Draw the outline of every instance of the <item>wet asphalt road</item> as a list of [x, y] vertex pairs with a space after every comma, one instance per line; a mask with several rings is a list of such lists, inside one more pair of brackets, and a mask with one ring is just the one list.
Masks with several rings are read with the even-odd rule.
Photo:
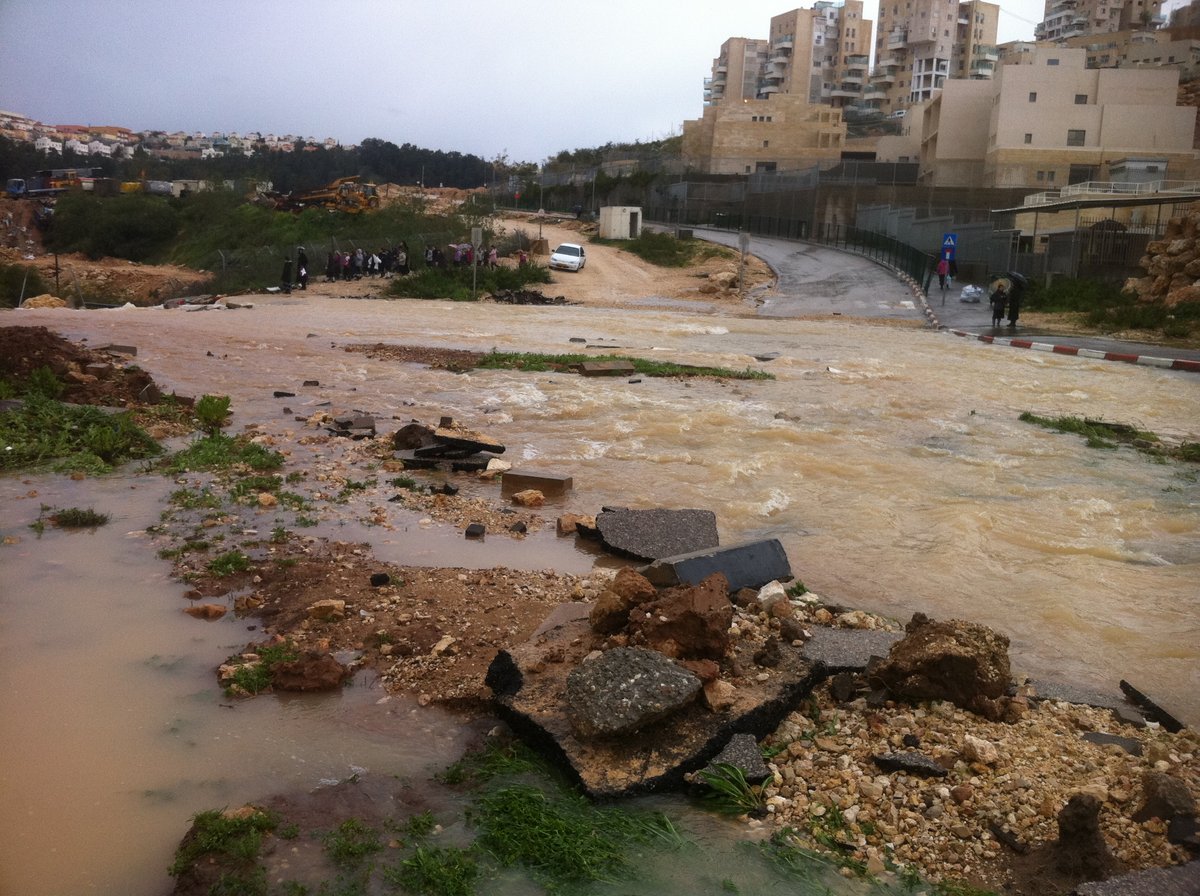
[[[888, 270], [864, 257], [816, 244], [775, 238], [750, 236], [749, 252], [763, 259], [777, 273], [777, 286], [758, 295], [760, 316], [785, 317], [819, 314], [926, 320], [908, 285]], [[1009, 337], [1123, 354], [1200, 361], [1200, 349], [1188, 349], [1086, 336], [1067, 335], [1023, 326], [993, 328], [987, 302], [969, 303], [960, 301], [964, 283], [955, 283], [943, 294], [935, 280], [927, 301], [938, 326], [984, 336]], [[694, 236], [737, 249], [739, 234], [735, 232], [694, 228]]]

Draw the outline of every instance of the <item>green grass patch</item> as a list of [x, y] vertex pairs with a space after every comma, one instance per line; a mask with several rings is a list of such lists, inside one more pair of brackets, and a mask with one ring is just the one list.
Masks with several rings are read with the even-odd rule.
[[448, 299], [456, 301], [471, 301], [473, 293], [476, 299], [488, 294], [508, 290], [519, 290], [534, 285], [551, 283], [551, 276], [547, 268], [532, 264], [521, 267], [476, 268], [474, 287], [472, 286], [472, 267], [461, 267], [425, 268], [413, 274], [395, 279], [387, 291], [389, 295], [407, 298], [430, 299]]
[[196, 509], [214, 509], [221, 507], [222, 501], [220, 497], [207, 488], [197, 489], [181, 488], [172, 493], [169, 497], [169, 503], [181, 509], [189, 510]]
[[596, 806], [577, 794], [565, 791], [547, 793], [535, 786], [516, 784], [485, 793], [476, 803], [470, 816], [479, 828], [478, 845], [490, 853], [503, 867], [519, 866], [552, 891], [563, 887], [630, 876], [636, 869], [630, 853], [639, 846], [681, 847], [684, 840], [665, 814], [633, 811], [623, 808]]
[[220, 555], [207, 564], [207, 569], [216, 576], [221, 577], [247, 571], [251, 564], [249, 557], [239, 550], [235, 549]]
[[630, 356], [612, 355], [517, 353], [493, 351], [484, 356], [476, 366], [483, 369], [507, 369], [534, 372], [566, 370], [585, 362], [625, 362], [631, 364], [637, 374], [650, 377], [708, 377], [744, 380], [774, 380], [774, 376], [767, 372], [750, 369], [736, 370], [727, 368], [684, 365], [660, 361], [654, 361]]
[[281, 663], [290, 662], [299, 658], [299, 654], [291, 640], [278, 644], [259, 647], [254, 651], [259, 661], [248, 663], [242, 660], [240, 655], [233, 655], [226, 661], [231, 664], [239, 664], [226, 690], [226, 695], [233, 696], [241, 691], [253, 695], [261, 693], [271, 688], [273, 669]]
[[417, 492], [423, 491], [424, 487], [413, 478], [409, 476], [401, 476], [388, 480], [388, 484], [394, 487], [406, 490]]
[[230, 437], [219, 432], [196, 440], [190, 446], [166, 459], [160, 467], [165, 474], [176, 474], [192, 471], [215, 471], [228, 470], [241, 465], [258, 472], [264, 472], [277, 469], [283, 465], [283, 456], [277, 452], [253, 443], [244, 436]]
[[714, 257], [737, 258], [737, 252], [702, 241], [677, 239], [673, 234], [645, 230], [634, 240], [592, 240], [600, 244], [614, 246], [635, 255], [648, 263], [663, 267], [681, 268]]
[[334, 863], [340, 866], [350, 866], [359, 864], [368, 856], [383, 849], [382, 834], [378, 831], [353, 817], [344, 821], [335, 828], [324, 835], [323, 840], [326, 853]]
[[763, 807], [760, 790], [748, 782], [741, 768], [728, 763], [717, 763], [699, 772], [699, 777], [709, 789], [706, 798], [707, 802], [719, 812], [736, 815], [759, 812]]
[[263, 834], [275, 829], [280, 820], [275, 813], [260, 810], [244, 816], [228, 817], [220, 810], [209, 810], [193, 816], [193, 827], [176, 852], [169, 874], [177, 877], [185, 873], [193, 864], [206, 855], [216, 855], [249, 863], [255, 860], [261, 850]]
[[475, 892], [475, 884], [481, 873], [475, 851], [471, 849], [446, 848], [418, 846], [411, 857], [404, 860], [397, 866], [383, 869], [383, 877], [390, 883], [408, 892], [430, 896], [472, 896]]
[[274, 475], [266, 475], [256, 474], [240, 478], [231, 489], [232, 496], [237, 499], [253, 496], [263, 492], [276, 493], [282, 488], [283, 482], [281, 477]]
[[40, 535], [44, 530], [46, 521], [58, 528], [69, 529], [96, 528], [109, 522], [110, 515], [98, 512], [91, 508], [69, 508], [57, 509], [42, 504], [40, 516], [35, 522], [30, 524]]
[[482, 750], [468, 754], [437, 776], [438, 780], [447, 785], [457, 785], [466, 784], [478, 786], [501, 777], [513, 777], [543, 771], [544, 766], [536, 754], [521, 742], [493, 739]]
[[1152, 432], [1139, 430], [1132, 426], [1070, 416], [1063, 416], [1052, 418], [1042, 417], [1029, 412], [1024, 412], [1018, 417], [1021, 421], [1059, 432], [1076, 434], [1084, 438], [1088, 447], [1102, 449], [1115, 449], [1121, 444], [1132, 445], [1136, 443], [1149, 444], [1158, 442], [1158, 436]]
[[20, 407], [0, 414], [0, 471], [28, 471], [81, 472], [103, 474], [128, 461], [150, 459], [163, 451], [154, 439], [136, 424], [128, 412], [110, 413], [94, 407], [63, 404], [38, 392], [26, 392]]

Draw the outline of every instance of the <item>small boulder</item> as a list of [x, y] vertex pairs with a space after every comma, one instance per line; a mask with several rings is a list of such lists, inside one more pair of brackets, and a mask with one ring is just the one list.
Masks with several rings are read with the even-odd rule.
[[318, 621], [335, 621], [345, 618], [346, 601], [339, 599], [323, 599], [307, 607], [307, 618]]
[[1011, 682], [1007, 637], [979, 624], [958, 620], [938, 622], [918, 612], [906, 627], [906, 636], [892, 647], [887, 657], [872, 670], [872, 682], [885, 688], [898, 698], [911, 701], [944, 700], [992, 718], [999, 718], [1003, 711], [997, 701], [1005, 695]]
[[678, 586], [665, 590], [655, 601], [640, 605], [630, 618], [629, 631], [634, 643], [642, 644], [672, 657], [684, 659], [706, 658], [720, 660], [729, 651], [729, 630], [733, 617], [733, 606], [728, 597], [728, 582], [722, 574], [715, 573], [694, 586]]
[[541, 507], [545, 502], [545, 497], [542, 492], [535, 489], [527, 489], [514, 493], [511, 497], [512, 503], [525, 507]]
[[1099, 817], [1101, 803], [1094, 795], [1075, 793], [1058, 815], [1059, 838], [1051, 847], [1057, 868], [1060, 873], [1082, 880], [1097, 880], [1108, 876], [1115, 864], [1100, 831]]
[[332, 690], [338, 688], [349, 675], [351, 671], [328, 653], [312, 650], [308, 650], [295, 660], [276, 664], [272, 669], [272, 687], [277, 690], [292, 691], [311, 691]]
[[227, 613], [228, 609], [226, 606], [214, 604], [200, 604], [187, 607], [184, 612], [193, 617], [209, 621], [220, 619]]

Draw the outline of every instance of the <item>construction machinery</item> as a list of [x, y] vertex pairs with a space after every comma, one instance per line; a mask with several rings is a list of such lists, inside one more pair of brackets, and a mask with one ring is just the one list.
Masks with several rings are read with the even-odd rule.
[[262, 193], [262, 197], [277, 210], [301, 211], [307, 208], [322, 208], [354, 214], [379, 207], [380, 199], [374, 184], [362, 183], [359, 176], [340, 178], [323, 187], [314, 190], [288, 193]]
[[73, 188], [83, 188], [85, 181], [90, 181], [99, 169], [85, 168], [72, 168], [68, 169], [48, 169], [39, 171], [29, 178], [12, 178], [7, 181], [6, 192], [10, 198], [44, 198], [54, 196]]

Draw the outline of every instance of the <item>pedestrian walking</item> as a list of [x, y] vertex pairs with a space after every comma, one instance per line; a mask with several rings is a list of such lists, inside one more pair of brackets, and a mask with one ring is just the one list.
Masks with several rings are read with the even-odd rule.
[[939, 260], [936, 266], [936, 271], [939, 281], [940, 290], [945, 291], [947, 287], [947, 278], [949, 271], [949, 260], [942, 256]]

